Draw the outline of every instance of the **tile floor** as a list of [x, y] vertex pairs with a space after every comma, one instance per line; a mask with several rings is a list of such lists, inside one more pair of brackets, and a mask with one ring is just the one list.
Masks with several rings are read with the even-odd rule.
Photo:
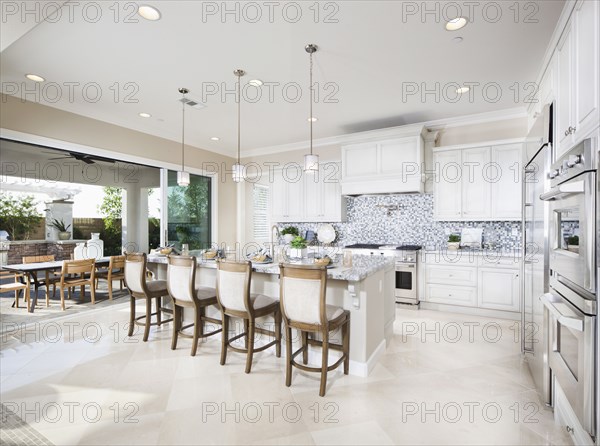
[[538, 400], [530, 374], [519, 353], [519, 343], [514, 339], [515, 322], [439, 312], [398, 309], [394, 337], [384, 356], [368, 378], [345, 376], [339, 371], [329, 373], [328, 390], [325, 398], [318, 397], [318, 375], [294, 371], [292, 387], [284, 386], [284, 363], [270, 350], [257, 355], [251, 375], [244, 374], [244, 355], [229, 353], [227, 366], [219, 366], [220, 337], [202, 343], [196, 357], [189, 356], [189, 339], [180, 339], [177, 351], [170, 351], [170, 324], [151, 331], [149, 342], [143, 344], [139, 330], [133, 338], [127, 338], [128, 303], [123, 302], [95, 311], [71, 315], [45, 323], [35, 323], [26, 333], [3, 334], [0, 356], [0, 386], [2, 403], [54, 444], [456, 444], [568, 444], [570, 439], [553, 424], [552, 415]]

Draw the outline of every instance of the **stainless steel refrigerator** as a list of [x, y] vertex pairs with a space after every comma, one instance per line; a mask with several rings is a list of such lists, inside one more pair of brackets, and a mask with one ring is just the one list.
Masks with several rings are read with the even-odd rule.
[[532, 127], [527, 139], [522, 181], [523, 193], [522, 232], [523, 236], [522, 247], [523, 258], [522, 263], [522, 317], [521, 332], [522, 348], [541, 400], [547, 404], [551, 404], [551, 377], [548, 362], [548, 320], [547, 311], [540, 299], [549, 289], [549, 203], [538, 198], [549, 188], [548, 174], [552, 158], [552, 105], [545, 105]]

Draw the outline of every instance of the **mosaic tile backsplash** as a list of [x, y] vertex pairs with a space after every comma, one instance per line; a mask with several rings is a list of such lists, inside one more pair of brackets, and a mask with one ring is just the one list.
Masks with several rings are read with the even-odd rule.
[[[483, 228], [483, 243], [492, 244], [495, 249], [511, 250], [518, 249], [521, 242], [521, 223], [517, 221], [455, 222], [433, 221], [433, 194], [398, 194], [396, 195], [367, 195], [355, 197], [347, 197], [347, 223], [332, 223], [338, 235], [336, 242], [340, 247], [357, 243], [396, 244], [417, 244], [426, 247], [445, 248], [447, 243], [446, 228], [453, 233], [460, 234], [462, 228]], [[322, 223], [287, 223], [278, 225], [280, 229], [289, 226], [296, 226], [302, 235], [307, 230], [316, 231]]]

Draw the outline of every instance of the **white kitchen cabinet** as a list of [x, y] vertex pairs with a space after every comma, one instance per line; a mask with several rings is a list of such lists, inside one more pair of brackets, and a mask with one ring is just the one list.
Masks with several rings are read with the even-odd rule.
[[477, 282], [477, 269], [475, 268], [438, 265], [428, 265], [426, 269], [426, 282], [430, 284], [442, 284], [468, 286], [476, 286]]
[[482, 308], [498, 310], [512, 311], [516, 312], [520, 310], [519, 275], [519, 269], [478, 268], [478, 290], [477, 294], [478, 302], [478, 307]]
[[521, 219], [521, 171], [522, 163], [520, 163], [523, 148], [522, 144], [507, 144], [509, 145], [492, 146], [492, 164], [489, 174], [492, 180], [491, 187], [491, 217], [497, 220], [517, 219]]
[[339, 222], [345, 220], [346, 214], [346, 207], [345, 198], [341, 196], [340, 177], [340, 163], [335, 163], [321, 163], [318, 176], [307, 174], [304, 178], [304, 188], [305, 212], [300, 221], [321, 222]]
[[434, 218], [437, 220], [460, 220], [462, 216], [461, 208], [462, 204], [462, 180], [461, 176], [462, 172], [461, 163], [462, 158], [460, 150], [451, 150], [447, 151], [434, 152], [433, 157], [434, 168], [436, 173], [434, 180], [433, 190], [434, 200]]
[[491, 215], [491, 184], [488, 178], [487, 170], [491, 160], [490, 147], [482, 147], [478, 148], [466, 149], [462, 151], [462, 218], [467, 219], [476, 220], [489, 219]]
[[433, 188], [434, 202], [434, 219], [440, 221], [479, 221], [502, 220], [519, 220], [521, 216], [521, 187], [520, 168], [522, 160], [523, 143], [498, 144], [464, 148], [435, 148], [433, 156], [435, 175]]
[[600, 80], [599, 71], [599, 6], [597, 1], [592, 0], [580, 1], [576, 4], [571, 17], [565, 28], [556, 48], [557, 66], [556, 121], [556, 132], [555, 159], [561, 156], [597, 127], [600, 118], [599, 109], [599, 85]]
[[429, 302], [450, 305], [468, 306], [473, 307], [477, 306], [477, 288], [472, 287], [449, 285], [427, 284], [426, 299]]
[[343, 195], [351, 195], [389, 193], [423, 192], [423, 185], [421, 171], [424, 154], [424, 144], [423, 135], [426, 131], [423, 125], [408, 127], [402, 132], [407, 135], [365, 142], [349, 144], [342, 146], [342, 175], [341, 190]]
[[271, 185], [271, 219], [272, 223], [283, 222], [340, 222], [346, 219], [346, 200], [341, 194], [339, 178], [340, 178], [340, 163], [330, 162], [332, 163], [320, 163], [320, 169], [317, 175], [303, 173], [298, 178], [295, 171], [286, 172], [282, 170], [275, 170], [274, 181]]

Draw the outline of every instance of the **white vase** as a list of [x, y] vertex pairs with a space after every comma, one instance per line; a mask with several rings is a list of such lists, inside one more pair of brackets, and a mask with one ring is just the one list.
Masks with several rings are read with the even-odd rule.
[[100, 234], [98, 233], [91, 233], [91, 239], [87, 241], [86, 246], [87, 244], [87, 248], [86, 257], [89, 258], [94, 258], [99, 259], [104, 256], [104, 242], [99, 238]]
[[307, 255], [307, 248], [300, 249], [294, 248], [290, 248], [290, 256], [291, 258], [300, 259], [305, 258]]
[[287, 244], [291, 243], [291, 241], [296, 237], [292, 234], [285, 234], [283, 237], [284, 242]]

